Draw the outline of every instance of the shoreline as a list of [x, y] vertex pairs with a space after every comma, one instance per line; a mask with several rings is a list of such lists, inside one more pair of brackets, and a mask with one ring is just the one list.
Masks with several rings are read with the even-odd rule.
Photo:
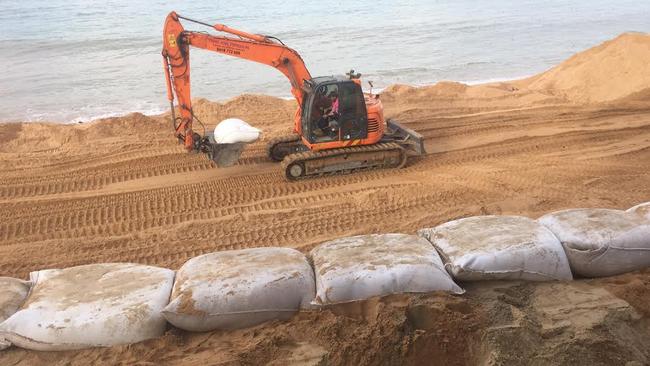
[[[477, 88], [499, 84], [509, 84], [533, 92], [556, 95], [555, 91], [561, 91], [560, 95], [570, 102], [581, 104], [585, 102], [601, 102], [610, 89], [622, 89], [614, 100], [641, 91], [633, 88], [626, 89], [625, 83], [629, 78], [625, 73], [634, 73], [643, 68], [643, 59], [650, 56], [648, 51], [642, 48], [644, 43], [650, 42], [650, 33], [634, 32], [626, 32], [613, 39], [609, 40], [578, 53], [555, 66], [540, 73], [514, 76], [510, 77], [496, 77], [484, 79], [457, 81], [441, 80], [434, 83], [420, 84], [416, 83], [406, 84], [401, 83], [391, 84], [382, 88], [376, 88], [372, 91], [381, 93], [399, 87], [422, 89], [434, 88], [443, 84], [463, 85], [469, 88]], [[117, 111], [103, 112], [89, 116], [80, 116], [67, 121], [46, 120], [40, 117], [36, 120], [14, 120], [0, 121], [0, 124], [9, 123], [49, 123], [66, 125], [75, 124], [84, 124], [97, 120], [125, 116], [132, 113], [139, 113], [152, 117], [159, 116], [169, 111], [166, 102], [152, 108], [123, 111]], [[275, 98], [285, 100], [294, 100], [289, 93], [279, 95], [243, 93], [232, 97], [221, 99], [211, 99], [214, 103], [226, 104], [235, 99], [248, 95]], [[639, 66], [626, 65], [626, 70], [617, 70], [615, 66], [607, 63], [616, 62], [624, 63], [626, 58], [632, 58]], [[580, 88], [588, 85], [592, 90], [597, 82], [602, 82], [601, 92], [596, 98], [591, 98], [595, 92], [588, 90], [581, 92]], [[599, 67], [604, 67], [623, 80], [618, 80], [607, 76], [605, 70], [601, 71], [593, 70]], [[645, 84], [645, 88], [650, 88], [650, 82], [646, 82], [645, 78], [636, 82], [636, 89]], [[586, 67], [574, 59], [581, 58], [590, 60], [591, 64]], [[602, 50], [611, 55], [614, 61], [608, 61], [602, 58]], [[583, 85], [590, 74], [599, 78]], [[569, 75], [566, 68], [574, 69], [568, 78], [554, 74]], [[364, 84], [364, 92], [368, 92], [368, 87]], [[203, 97], [195, 97], [192, 99], [203, 99]], [[545, 83], [544, 78], [550, 79]]]
[[[0, 121], [0, 124], [19, 123], [47, 123], [67, 125], [72, 124], [84, 124], [99, 120], [124, 116], [134, 113], [139, 113], [150, 117], [154, 117], [162, 115], [168, 112], [170, 107], [161, 106], [150, 109], [138, 109], [127, 111], [109, 112], [101, 113], [87, 117], [83, 116], [77, 117], [67, 121], [57, 121], [41, 117], [24, 120], [6, 120]], [[492, 78], [464, 81], [440, 80], [433, 83], [426, 83], [422, 84], [414, 83], [405, 84], [401, 83], [393, 84], [380, 88], [373, 88], [373, 93], [380, 94], [385, 90], [397, 85], [403, 85], [415, 88], [421, 88], [432, 87], [441, 83], [457, 83], [469, 86], [477, 86], [494, 83], [507, 83], [514, 82], [534, 76], [536, 74], [528, 74], [530, 75], [510, 78]], [[238, 95], [222, 99], [210, 99], [200, 96], [194, 97], [194, 99], [205, 99], [216, 103], [225, 104], [232, 100], [244, 95], [248, 95], [277, 98], [284, 100], [294, 100], [294, 97], [288, 94], [280, 95], [275, 95], [259, 93], [243, 93]], [[364, 85], [364, 92], [369, 92], [367, 85]]]

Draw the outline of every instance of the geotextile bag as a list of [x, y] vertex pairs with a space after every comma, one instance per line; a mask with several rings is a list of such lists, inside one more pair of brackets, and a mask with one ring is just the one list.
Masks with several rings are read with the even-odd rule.
[[419, 230], [418, 234], [427, 239], [438, 249], [447, 269], [454, 279], [465, 281], [484, 280], [528, 280], [532, 281], [571, 280], [572, 276], [568, 261], [560, 242], [548, 229], [531, 219], [519, 216], [476, 216], [456, 220], [442, 224], [437, 227]]
[[162, 308], [167, 304], [174, 278], [174, 272], [168, 269], [128, 263], [89, 264], [87, 265], [62, 269], [54, 269], [32, 272], [30, 276], [33, 286], [25, 302], [18, 311], [0, 325], [0, 338], [4, 338], [22, 348], [45, 351], [79, 349], [91, 347], [133, 343], [161, 336], [166, 328], [166, 323], [161, 313]]
[[251, 126], [243, 120], [235, 118], [229, 118], [220, 122], [215, 128], [213, 132], [214, 140], [218, 143], [250, 143], [255, 141], [260, 138], [261, 130]]
[[251, 249], [225, 251], [207, 254], [190, 259], [178, 271], [170, 303], [164, 310], [163, 314], [169, 322], [181, 329], [192, 331], [206, 331], [216, 329], [232, 329], [248, 327], [270, 320], [286, 320], [302, 308], [307, 308], [314, 296], [314, 278], [313, 271], [303, 253], [289, 248], [253, 248]]
[[547, 227], [559, 238], [563, 245], [574, 274], [586, 277], [610, 276], [640, 269], [650, 266], [650, 224], [641, 216], [628, 212], [609, 209], [571, 209], [552, 213], [543, 216], [537, 220]]
[[435, 249], [425, 240], [414, 235], [398, 234], [376, 234], [342, 238], [323, 243], [312, 250], [310, 254], [313, 262], [316, 278], [317, 294], [315, 304], [328, 304], [363, 300], [371, 297], [399, 293], [410, 293], [440, 291], [446, 291], [458, 294], [465, 292], [448, 276]]
[[[30, 282], [8, 277], [0, 277], [0, 324], [15, 313], [25, 300], [30, 288]], [[10, 342], [9, 342], [0, 337], [0, 350], [10, 346]]]

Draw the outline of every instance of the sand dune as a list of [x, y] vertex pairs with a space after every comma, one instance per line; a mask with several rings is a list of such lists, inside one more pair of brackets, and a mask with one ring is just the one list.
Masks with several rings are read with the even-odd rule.
[[526, 79], [509, 82], [492, 83], [470, 86], [455, 82], [441, 82], [431, 86], [416, 88], [403, 85], [395, 85], [388, 88], [383, 94], [391, 99], [396, 98], [403, 100], [435, 98], [438, 105], [441, 103], [454, 105], [461, 104], [472, 105], [484, 107], [489, 106], [508, 106], [557, 103], [590, 104], [613, 101], [640, 94], [647, 95], [650, 91], [650, 74], [647, 61], [650, 57], [650, 35], [642, 33], [625, 33], [614, 39], [577, 54], [547, 71]]
[[573, 102], [588, 103], [607, 102], [623, 98], [650, 88], [650, 72], [648, 72], [648, 59], [650, 59], [650, 35], [639, 33], [625, 33], [615, 39], [583, 52], [579, 53], [557, 66], [546, 72], [523, 81], [519, 83], [522, 87], [548, 94], [562, 96]]
[[[524, 80], [469, 86], [449, 81], [426, 87], [391, 86], [382, 95], [387, 114], [423, 134], [429, 155], [414, 160], [401, 170], [386, 170], [288, 183], [283, 179], [278, 166], [266, 160], [265, 141], [290, 130], [295, 103], [266, 96], [243, 95], [223, 103], [196, 100], [196, 113], [209, 129], [226, 117], [239, 117], [264, 130], [264, 140], [251, 146], [236, 166], [217, 170], [205, 156], [185, 153], [173, 138], [168, 117], [134, 114], [77, 125], [23, 123], [0, 126], [0, 275], [25, 278], [31, 270], [99, 262], [134, 262], [178, 268], [187, 259], [207, 252], [261, 246], [286, 246], [306, 251], [325, 240], [346, 235], [385, 232], [410, 232], [460, 217], [482, 214], [516, 214], [536, 217], [550, 211], [574, 207], [626, 208], [650, 199], [650, 35], [627, 34], [578, 54], [545, 73]], [[333, 364], [395, 364], [437, 359], [441, 364], [474, 364], [491, 361], [498, 364], [557, 363], [586, 365], [650, 363], [650, 273], [646, 271], [602, 280], [581, 280], [566, 284], [492, 283], [469, 285], [465, 297], [436, 294], [392, 297], [302, 314], [287, 323], [272, 323], [244, 331], [191, 334], [172, 329], [164, 338], [131, 346], [51, 354], [12, 349], [0, 353], [0, 364], [180, 363], [193, 364], [256, 364], [269, 359], [277, 364], [319, 362], [326, 358]]]

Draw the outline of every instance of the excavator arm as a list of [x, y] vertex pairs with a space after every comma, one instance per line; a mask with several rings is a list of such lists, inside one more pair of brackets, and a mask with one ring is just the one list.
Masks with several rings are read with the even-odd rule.
[[[306, 80], [310, 80], [311, 76], [299, 54], [274, 37], [248, 33], [227, 27], [221, 24], [212, 25], [183, 17], [172, 11], [167, 17], [163, 33], [163, 48], [162, 52], [167, 88], [167, 95], [171, 105], [172, 117], [176, 135], [188, 150], [198, 149], [198, 136], [192, 131], [192, 123], [194, 116], [192, 109], [190, 87], [190, 63], [189, 52], [190, 46], [196, 47], [235, 57], [245, 59], [272, 66], [284, 74], [290, 81], [292, 94], [301, 107]], [[182, 19], [207, 26], [217, 31], [227, 33], [238, 38], [184, 30], [179, 20]], [[176, 97], [180, 115], [177, 119], [175, 115], [174, 97]]]

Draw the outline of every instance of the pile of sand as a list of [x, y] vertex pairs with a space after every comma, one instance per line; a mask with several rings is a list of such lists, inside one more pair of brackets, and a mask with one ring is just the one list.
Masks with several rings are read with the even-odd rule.
[[[213, 102], [200, 98], [193, 101], [193, 108], [196, 115], [206, 126], [210, 131], [219, 122], [227, 118], [238, 118], [254, 124], [257, 127], [263, 130], [264, 134], [274, 133], [278, 131], [290, 132], [293, 127], [293, 119], [296, 108], [296, 104], [294, 100], [287, 100], [268, 96], [244, 94], [233, 98], [224, 102], [218, 103]], [[194, 128], [201, 132], [201, 127], [197, 125]]]
[[607, 102], [633, 96], [640, 97], [650, 95], [650, 35], [642, 33], [625, 33], [614, 39], [575, 55], [550, 70], [526, 79], [510, 82], [491, 83], [471, 86], [455, 82], [441, 82], [434, 85], [422, 87], [414, 87], [403, 85], [394, 85], [387, 88], [382, 94], [382, 98], [390, 103], [399, 100], [406, 103], [428, 98], [439, 107], [447, 105], [460, 105], [490, 107], [504, 107], [529, 106], [534, 104], [587, 103]]
[[625, 33], [614, 39], [575, 55], [557, 66], [543, 73], [516, 83], [523, 88], [551, 95], [561, 96], [572, 102], [587, 103], [607, 102], [626, 97], [650, 89], [650, 35], [641, 33]]

